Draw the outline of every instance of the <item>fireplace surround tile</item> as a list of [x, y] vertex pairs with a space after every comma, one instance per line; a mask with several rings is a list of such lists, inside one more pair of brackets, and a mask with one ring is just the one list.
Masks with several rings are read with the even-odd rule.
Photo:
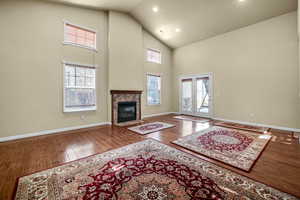
[[[141, 121], [141, 97], [142, 91], [124, 90], [111, 90], [112, 104], [112, 125], [122, 126], [135, 124], [136, 123], [140, 123]], [[135, 120], [119, 123], [118, 122], [118, 106], [119, 102], [136, 102], [136, 118]]]

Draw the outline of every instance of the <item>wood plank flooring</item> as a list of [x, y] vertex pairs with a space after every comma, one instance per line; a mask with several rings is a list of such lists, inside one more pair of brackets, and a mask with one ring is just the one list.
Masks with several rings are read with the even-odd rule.
[[36, 172], [95, 154], [100, 153], [148, 138], [152, 138], [174, 147], [221, 166], [276, 188], [280, 190], [300, 197], [300, 147], [298, 139], [294, 138], [291, 132], [275, 130], [271, 130], [273, 138], [264, 151], [250, 172], [248, 173], [200, 155], [196, 154], [170, 143], [172, 141], [200, 130], [207, 128], [212, 125], [212, 122], [203, 124], [191, 121], [178, 120], [173, 118], [173, 114], [164, 116], [155, 117], [144, 120], [148, 122], [160, 121], [175, 124], [176, 127], [163, 130], [143, 136], [130, 131], [123, 127], [118, 127], [104, 126], [75, 131], [71, 131], [52, 135], [37, 137], [2, 143], [0, 143], [0, 200], [8, 200], [12, 198], [17, 177]]

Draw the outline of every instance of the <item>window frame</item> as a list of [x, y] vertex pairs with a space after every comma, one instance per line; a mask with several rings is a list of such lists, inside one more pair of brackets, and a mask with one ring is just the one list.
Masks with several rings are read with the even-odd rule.
[[[97, 52], [98, 52], [97, 47], [97, 31], [93, 29], [80, 25], [68, 22], [69, 21], [64, 20], [63, 22], [64, 26], [63, 39], [63, 45], [69, 45], [78, 47], [83, 48]], [[72, 42], [66, 41], [66, 35], [67, 25], [69, 25], [77, 27], [81, 29], [83, 29], [87, 31], [94, 32], [95, 34], [95, 46], [94, 48], [89, 46], [79, 44]]]
[[[159, 65], [162, 64], [162, 51], [158, 49], [152, 48], [146, 48], [146, 61], [150, 63], [159, 64]], [[156, 62], [148, 60], [148, 51], [152, 51], [157, 52], [161, 55], [160, 56], [159, 62]]]
[[[147, 92], [146, 100], [147, 104], [145, 105], [150, 106], [160, 106], [162, 103], [162, 74], [156, 73], [146, 73], [146, 94]], [[160, 77], [160, 84], [159, 97], [160, 99], [159, 98], [159, 103], [157, 104], [150, 104], [148, 101], [149, 92], [148, 91], [148, 76], [151, 76]]]
[[[96, 111], [98, 107], [97, 94], [97, 65], [84, 64], [80, 63], [76, 63], [72, 62], [62, 61], [63, 65], [63, 112], [66, 113], [78, 112], [89, 111]], [[65, 103], [65, 86], [66, 80], [65, 73], [65, 69], [67, 65], [71, 65], [76, 66], [87, 68], [93, 68], [95, 71], [95, 106], [79, 107], [77, 107], [67, 108]]]

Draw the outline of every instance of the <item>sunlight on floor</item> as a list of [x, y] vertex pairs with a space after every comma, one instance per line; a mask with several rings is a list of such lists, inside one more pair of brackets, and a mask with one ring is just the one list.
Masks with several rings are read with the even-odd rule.
[[192, 134], [193, 130], [193, 122], [191, 121], [182, 121], [182, 127], [181, 136], [184, 136]]
[[195, 131], [201, 131], [206, 129], [210, 127], [210, 126], [209, 122], [205, 122], [207, 123], [196, 123]]
[[64, 153], [64, 162], [68, 162], [84, 157], [95, 154], [95, 148], [93, 143], [90, 143], [86, 144], [75, 144], [69, 145]]

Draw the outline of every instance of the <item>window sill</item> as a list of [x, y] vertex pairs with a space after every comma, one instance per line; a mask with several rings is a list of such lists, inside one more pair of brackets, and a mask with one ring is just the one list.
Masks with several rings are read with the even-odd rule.
[[83, 107], [69, 108], [64, 108], [64, 111], [62, 112], [66, 113], [77, 112], [92, 111], [96, 111], [97, 109], [97, 107], [96, 106], [92, 106], [90, 107]]
[[161, 103], [157, 104], [147, 104], [147, 106], [161, 106]]
[[159, 62], [151, 61], [147, 60], [148, 63], [160, 65], [163, 63]]
[[65, 42], [64, 40], [63, 45], [69, 45], [78, 47], [83, 48], [97, 52], [99, 51], [95, 48], [90, 47], [78, 44], [70, 42]]

